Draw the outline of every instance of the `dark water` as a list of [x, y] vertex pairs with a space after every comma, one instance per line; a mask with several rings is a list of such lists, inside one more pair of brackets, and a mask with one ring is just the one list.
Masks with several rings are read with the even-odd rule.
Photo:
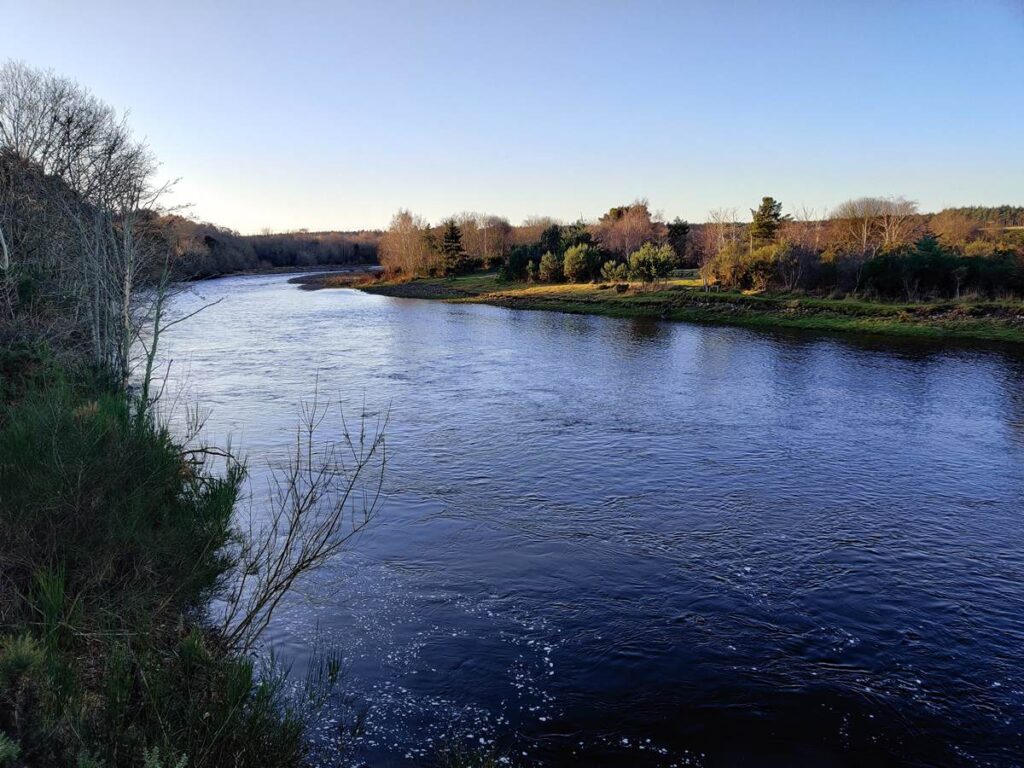
[[[351, 412], [391, 409], [386, 504], [372, 529], [282, 612], [268, 639], [301, 665], [317, 633], [341, 642], [350, 666], [333, 720], [363, 707], [367, 725], [349, 757], [373, 765], [423, 764], [441, 742], [482, 745], [522, 765], [729, 765], [1022, 764], [1024, 735], [1024, 357], [1006, 350], [883, 342], [524, 312], [369, 296], [352, 291], [303, 292], [276, 276], [223, 279], [196, 287], [202, 298], [225, 300], [168, 335], [165, 350], [192, 398], [213, 409], [207, 432], [214, 441], [228, 436], [255, 460], [288, 445], [299, 407], [319, 376], [321, 392], [341, 393]], [[182, 312], [203, 300], [195, 295], [178, 299]]]

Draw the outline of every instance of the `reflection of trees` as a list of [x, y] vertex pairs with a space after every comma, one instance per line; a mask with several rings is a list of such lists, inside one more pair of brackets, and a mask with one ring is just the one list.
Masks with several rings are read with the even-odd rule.
[[1000, 378], [1001, 392], [1005, 397], [1006, 421], [1013, 435], [1013, 439], [1020, 444], [1024, 444], [1024, 358], [1015, 352], [1006, 354], [1003, 373]]

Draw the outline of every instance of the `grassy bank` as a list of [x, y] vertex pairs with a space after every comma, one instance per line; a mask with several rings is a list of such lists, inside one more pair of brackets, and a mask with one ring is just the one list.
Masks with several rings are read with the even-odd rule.
[[625, 291], [610, 285], [582, 284], [530, 285], [522, 283], [500, 283], [491, 274], [453, 278], [421, 279], [402, 283], [382, 282], [360, 287], [367, 292], [398, 297], [433, 299], [467, 303], [483, 303], [516, 309], [543, 310], [622, 317], [646, 317], [692, 322], [757, 327], [775, 327], [920, 337], [980, 339], [1024, 343], [1024, 302], [967, 300], [906, 304], [788, 295], [704, 291], [696, 279], [672, 280], [651, 291], [633, 283]]
[[0, 652], [0, 766], [172, 767], [300, 765], [308, 756], [303, 712], [285, 692], [283, 678], [259, 669], [251, 656], [235, 652], [203, 621], [204, 607], [231, 568], [230, 546], [237, 538], [232, 519], [243, 471], [237, 467], [217, 476], [134, 406], [129, 395], [82, 370], [72, 371], [35, 352], [6, 350], [0, 368]]

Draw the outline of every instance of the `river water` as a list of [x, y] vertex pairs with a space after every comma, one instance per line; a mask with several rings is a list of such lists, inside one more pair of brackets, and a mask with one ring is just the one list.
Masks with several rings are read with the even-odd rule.
[[1024, 749], [1024, 356], [1010, 349], [887, 341], [564, 315], [371, 296], [350, 290], [302, 291], [283, 276], [229, 278], [198, 284], [175, 300], [177, 313], [222, 300], [165, 335], [164, 358], [173, 361], [167, 392], [209, 409], [205, 437], [246, 453], [255, 469], [291, 445], [300, 402], [312, 394], [339, 396], [349, 414], [390, 412], [386, 498], [378, 517], [354, 547], [310, 580], [277, 617], [266, 640], [300, 669], [317, 640], [339, 644], [347, 661], [343, 684], [322, 725], [325, 732], [358, 721], [344, 757], [352, 764], [407, 765], [428, 763], [439, 745], [475, 747], [520, 765], [1020, 765]]

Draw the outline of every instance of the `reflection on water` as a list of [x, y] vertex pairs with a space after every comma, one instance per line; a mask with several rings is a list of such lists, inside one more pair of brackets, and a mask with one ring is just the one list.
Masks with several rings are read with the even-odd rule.
[[352, 758], [374, 765], [414, 765], [446, 739], [493, 748], [522, 762], [649, 765], [869, 764], [899, 755], [908, 763], [1016, 764], [1024, 747], [1024, 360], [1013, 350], [829, 337], [529, 312], [374, 297], [351, 291], [302, 292], [276, 276], [209, 281], [177, 300], [182, 313], [208, 299], [225, 299], [168, 335], [163, 354], [175, 360], [171, 384], [212, 410], [207, 436], [263, 458], [288, 446], [299, 403], [315, 386], [369, 412], [390, 407], [388, 498], [379, 520], [353, 551], [312, 580], [276, 621], [269, 639], [301, 666], [318, 631], [341, 642], [350, 663], [345, 693], [367, 711], [367, 725]]

